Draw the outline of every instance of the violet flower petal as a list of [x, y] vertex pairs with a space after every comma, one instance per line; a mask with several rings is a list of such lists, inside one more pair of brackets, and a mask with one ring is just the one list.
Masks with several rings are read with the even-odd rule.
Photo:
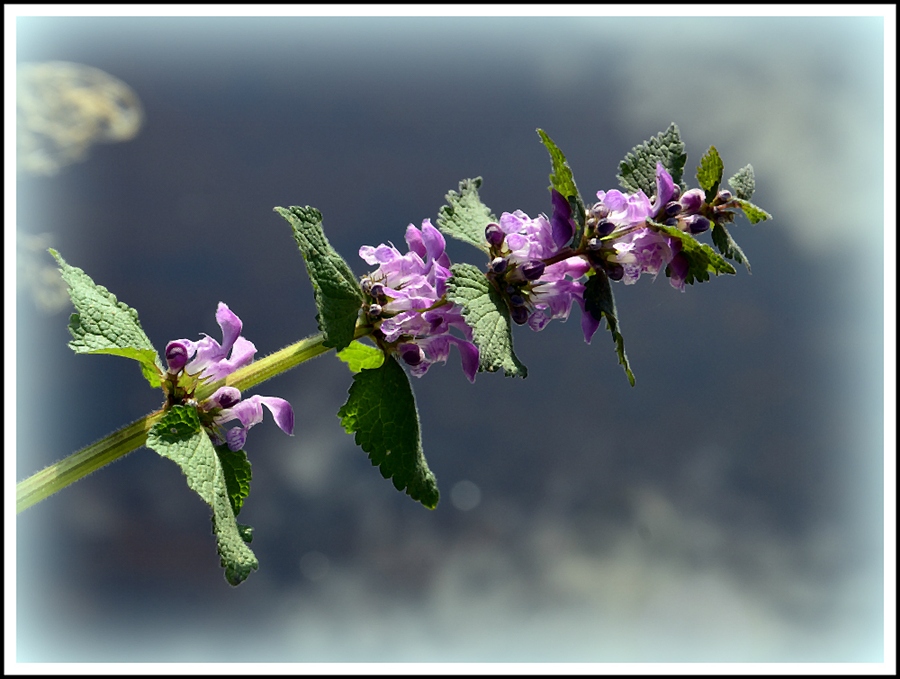
[[242, 328], [242, 322], [229, 308], [225, 303], [220, 302], [217, 309], [216, 315], [216, 319], [222, 331], [223, 337], [222, 349], [225, 354], [230, 350], [240, 335]]

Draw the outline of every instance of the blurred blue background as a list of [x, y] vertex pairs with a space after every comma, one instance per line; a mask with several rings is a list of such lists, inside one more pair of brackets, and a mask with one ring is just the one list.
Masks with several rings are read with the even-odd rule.
[[[169, 339], [217, 334], [215, 304], [226, 301], [263, 355], [316, 331], [312, 292], [288, 226], [271, 208], [310, 204], [323, 211], [326, 234], [359, 275], [367, 271], [358, 246], [402, 241], [406, 224], [435, 218], [447, 192], [465, 177], [483, 176], [482, 200], [494, 211], [549, 212], [549, 159], [534, 130], [543, 127], [566, 154], [584, 197], [617, 186], [616, 167], [626, 151], [676, 121], [687, 145], [689, 178], [708, 145], [717, 145], [728, 177], [748, 162], [757, 170], [755, 202], [776, 216], [754, 227], [741, 217], [731, 231], [754, 267], [676, 292], [664, 277], [614, 289], [637, 386], [630, 389], [605, 330], [585, 345], [577, 311], [539, 333], [517, 328], [516, 351], [530, 369], [526, 381], [481, 373], [472, 387], [460, 371], [458, 353], [415, 383], [427, 458], [443, 492], [440, 506], [430, 513], [385, 482], [335, 418], [352, 378], [330, 354], [263, 385], [258, 393], [287, 397], [296, 409], [296, 437], [288, 439], [268, 420], [249, 436], [253, 490], [240, 518], [253, 526], [260, 569], [236, 590], [225, 583], [210, 530], [209, 509], [186, 486], [176, 465], [142, 448], [17, 517], [18, 660], [25, 661], [881, 661], [883, 650], [883, 27], [881, 18], [345, 18], [72, 18], [18, 18], [18, 62], [61, 60], [97, 67], [128, 84], [140, 97], [146, 122], [133, 141], [91, 147], [88, 159], [46, 177], [19, 173], [17, 227], [21, 233], [52, 233], [51, 246], [139, 311], [144, 329], [160, 351]], [[18, 295], [17, 473], [20, 479], [160, 406], [131, 361], [74, 355], [67, 347], [67, 311], [42, 313], [25, 290]], [[451, 259], [482, 264], [479, 252], [453, 241]]]

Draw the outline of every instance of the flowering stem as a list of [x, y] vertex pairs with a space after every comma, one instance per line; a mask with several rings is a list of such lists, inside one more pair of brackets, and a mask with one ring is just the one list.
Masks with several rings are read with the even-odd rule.
[[[165, 410], [157, 410], [55, 463], [16, 484], [16, 512], [19, 513], [89, 474], [139, 448], [145, 444], [149, 431], [163, 416]], [[328, 351], [324, 344], [324, 336], [320, 333], [299, 341], [237, 370], [218, 382], [201, 386], [197, 389], [196, 398], [201, 401], [211, 395], [220, 386], [232, 386], [241, 390], [246, 390]], [[372, 333], [372, 327], [358, 326], [355, 335], [356, 339]]]

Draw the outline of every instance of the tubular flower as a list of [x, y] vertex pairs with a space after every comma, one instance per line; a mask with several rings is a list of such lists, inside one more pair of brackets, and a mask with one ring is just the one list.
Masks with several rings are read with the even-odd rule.
[[[241, 425], [227, 430], [224, 441], [232, 451], [241, 450], [244, 446], [249, 428], [263, 421], [263, 404], [271, 412], [278, 427], [288, 435], [293, 435], [294, 419], [292, 408], [286, 399], [256, 395], [241, 401], [240, 392], [232, 387], [222, 387], [209, 398], [205, 403], [214, 407], [219, 403], [222, 409], [214, 412], [213, 423], [220, 426], [235, 420], [239, 421]], [[221, 445], [221, 436], [216, 444]], [[223, 394], [219, 394], [224, 390], [230, 390]]]
[[[253, 343], [241, 336], [242, 321], [221, 301], [217, 307], [216, 318], [224, 336], [221, 344], [207, 335], [197, 342], [185, 339], [175, 340], [168, 343], [165, 352], [170, 377], [176, 385], [179, 374], [183, 372], [194, 379], [193, 384], [200, 381], [217, 380], [252, 362], [256, 349]], [[243, 448], [249, 428], [263, 420], [263, 404], [271, 411], [279, 428], [289, 435], [293, 435], [294, 416], [291, 405], [282, 398], [255, 395], [243, 401], [240, 391], [234, 387], [224, 385], [199, 404], [201, 419], [211, 436], [215, 445], [227, 444], [231, 450], [237, 451]], [[242, 425], [222, 432], [221, 426], [236, 419]], [[183, 400], [187, 401], [193, 396], [192, 386]]]
[[[520, 324], [527, 323], [534, 330], [540, 331], [553, 319], [568, 319], [573, 300], [583, 306], [584, 285], [578, 281], [591, 267], [579, 255], [548, 264], [544, 262], [558, 255], [568, 244], [574, 233], [575, 226], [571, 218], [571, 209], [568, 203], [557, 191], [553, 190], [554, 211], [550, 220], [542, 214], [533, 219], [520, 210], [510, 213], [506, 212], [501, 215], [498, 226], [503, 236], [490, 250], [495, 257], [491, 264], [491, 272], [509, 303], [513, 320]], [[493, 232], [493, 224], [487, 227], [486, 234], [490, 243], [488, 232]]]
[[[426, 218], [419, 229], [410, 223], [405, 236], [409, 251], [402, 255], [393, 245], [364, 246], [359, 249], [359, 256], [369, 264], [379, 267], [362, 280], [363, 291], [372, 299], [366, 314], [372, 319], [385, 342], [395, 346], [398, 354], [410, 367], [412, 374], [420, 378], [434, 362], [447, 362], [451, 345], [455, 345], [460, 353], [464, 373], [470, 381], [474, 381], [479, 361], [479, 350], [472, 341], [472, 330], [465, 322], [459, 307], [448, 303], [442, 299], [446, 291], [446, 280], [451, 277], [449, 256], [444, 252], [446, 243], [441, 233]], [[462, 334], [462, 338], [449, 332], [454, 328]]]
[[[256, 351], [255, 345], [241, 336], [242, 322], [228, 307], [225, 303], [219, 302], [216, 314], [216, 319], [222, 331], [223, 337], [222, 344], [207, 335], [197, 342], [184, 339], [172, 341], [166, 346], [166, 357], [169, 362], [169, 371], [177, 371], [183, 368], [189, 375], [198, 375], [200, 379], [219, 380], [252, 361]], [[185, 366], [182, 359], [185, 355], [188, 361]]]
[[[683, 206], [674, 200], [680, 192], [669, 173], [665, 170], [661, 163], [657, 163], [656, 174], [656, 194], [652, 201], [640, 190], [628, 196], [617, 190], [596, 193], [600, 202], [594, 205], [592, 211], [605, 214], [605, 220], [614, 226], [603, 246], [602, 262], [610, 278], [633, 284], [645, 273], [655, 276], [672, 261], [681, 244], [675, 245], [674, 240], [643, 224], [649, 219], [675, 220]], [[678, 289], [683, 289], [683, 278], [679, 281], [673, 278], [670, 283]]]

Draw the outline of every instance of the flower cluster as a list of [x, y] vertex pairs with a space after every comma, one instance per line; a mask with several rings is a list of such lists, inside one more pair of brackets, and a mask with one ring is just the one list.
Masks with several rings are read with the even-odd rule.
[[[644, 272], [655, 276], [671, 262], [682, 246], [680, 241], [662, 234], [646, 225], [648, 219], [658, 219], [667, 225], [675, 225], [682, 206], [676, 200], [681, 190], [659, 162], [656, 169], [656, 193], [652, 201], [640, 190], [628, 196], [617, 190], [597, 192], [598, 201], [589, 209], [588, 228], [593, 230], [587, 248], [596, 253], [591, 260], [601, 266], [612, 280], [622, 280], [626, 284], [634, 284]], [[670, 281], [673, 287], [683, 290], [686, 265], [682, 271], [680, 262], [670, 269]]]
[[[710, 228], [715, 209], [705, 204], [705, 193], [700, 189], [683, 191], [660, 162], [656, 166], [656, 192], [650, 198], [641, 190], [628, 194], [615, 190], [597, 192], [598, 201], [584, 213], [584, 238], [575, 240], [576, 222], [572, 204], [555, 189], [551, 189], [552, 217], [541, 214], [534, 218], [522, 211], [506, 212], [484, 229], [490, 258], [486, 275], [506, 303], [513, 321], [539, 332], [553, 319], [567, 320], [574, 301], [582, 308], [582, 328], [586, 342], [590, 342], [601, 321], [586, 309], [584, 278], [601, 269], [610, 280], [633, 284], [645, 273], [655, 277], [665, 269], [673, 287], [683, 292], [690, 264], [682, 248], [682, 240], [659, 229], [658, 223], [696, 236]], [[480, 354], [459, 307], [445, 301], [446, 283], [451, 274], [443, 236], [426, 218], [420, 230], [410, 223], [405, 234], [409, 252], [402, 254], [393, 245], [363, 246], [358, 253], [368, 264], [379, 267], [362, 280], [362, 290], [369, 298], [364, 310], [381, 345], [395, 351], [409, 366], [413, 375], [422, 376], [434, 362], [446, 362], [451, 344], [458, 346], [466, 376], [473, 382]], [[732, 195], [722, 190], [714, 203], [725, 208]], [[449, 333], [455, 327], [463, 337]]]
[[[422, 376], [433, 363], [447, 361], [451, 345], [455, 345], [460, 353], [464, 372], [470, 381], [474, 381], [479, 363], [479, 350], [472, 341], [472, 330], [465, 322], [459, 307], [443, 300], [447, 279], [451, 276], [449, 259], [445, 251], [446, 243], [441, 233], [426, 218], [419, 229], [410, 223], [405, 236], [409, 251], [403, 255], [393, 245], [363, 246], [358, 253], [368, 264], [379, 267], [363, 279], [361, 287], [370, 300], [366, 308], [366, 314], [376, 329], [376, 336], [383, 344], [393, 347], [415, 376]], [[461, 333], [462, 337], [450, 333], [454, 327]]]
[[533, 219], [520, 210], [502, 214], [498, 223], [488, 224], [485, 234], [492, 256], [489, 274], [508, 303], [513, 321], [519, 324], [528, 324], [533, 330], [541, 330], [553, 319], [567, 319], [573, 300], [581, 303], [585, 286], [577, 280], [590, 270], [590, 265], [577, 255], [565, 257], [563, 252], [575, 231], [568, 202], [554, 190], [554, 213], [550, 221], [542, 214]]
[[[181, 374], [192, 378], [192, 386], [202, 382], [219, 380], [252, 361], [256, 351], [254, 344], [241, 336], [242, 322], [225, 304], [220, 302], [217, 309], [216, 318], [223, 335], [222, 344], [207, 335], [197, 342], [185, 339], [174, 340], [167, 344], [165, 354], [170, 378], [176, 380]], [[293, 435], [294, 415], [290, 404], [282, 398], [255, 395], [251, 398], [242, 400], [240, 391], [234, 387], [223, 386], [198, 405], [202, 419], [210, 427], [214, 445], [226, 443], [231, 450], [236, 451], [243, 449], [249, 428], [263, 421], [263, 406], [269, 409], [279, 427], [289, 435]], [[236, 420], [241, 424], [223, 432], [223, 426]], [[190, 398], [193, 388], [185, 395]]]

